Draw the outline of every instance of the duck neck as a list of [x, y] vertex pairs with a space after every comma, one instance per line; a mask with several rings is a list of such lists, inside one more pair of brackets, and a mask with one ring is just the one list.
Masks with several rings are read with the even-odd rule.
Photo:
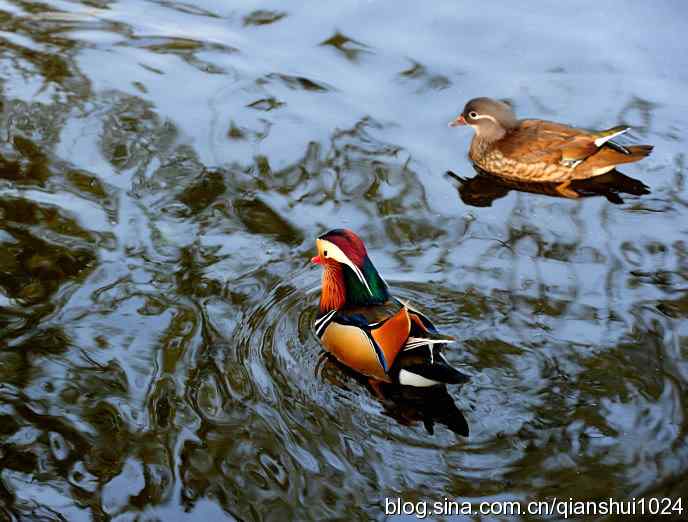
[[366, 281], [367, 285], [360, 280], [350, 267], [344, 265], [343, 274], [346, 287], [346, 304], [350, 306], [367, 306], [385, 303], [389, 298], [389, 293], [386, 284], [375, 268], [370, 260], [366, 255], [361, 268], [361, 272]]
[[493, 142], [486, 140], [480, 136], [475, 135], [472, 140], [470, 147], [469, 154], [470, 159], [474, 161], [479, 161], [485, 156]]
[[494, 143], [500, 140], [506, 135], [506, 131], [502, 127], [496, 128], [488, 132], [483, 132], [475, 134], [471, 143], [469, 154], [470, 158], [475, 161], [484, 157], [489, 151], [493, 147]]
[[348, 306], [368, 306], [385, 303], [389, 298], [388, 287], [366, 255], [361, 271], [366, 281], [367, 285], [362, 282], [350, 267], [336, 263], [329, 264], [323, 272], [322, 281], [322, 291], [320, 301], [320, 311], [323, 313]]
[[342, 266], [338, 263], [333, 263], [325, 267], [322, 274], [322, 288], [320, 300], [320, 309], [321, 313], [342, 308], [346, 302], [346, 288], [342, 272]]

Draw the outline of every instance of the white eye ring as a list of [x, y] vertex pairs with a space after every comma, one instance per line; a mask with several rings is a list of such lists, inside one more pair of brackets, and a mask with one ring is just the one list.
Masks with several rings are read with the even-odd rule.
[[478, 118], [478, 114], [474, 111], [470, 111], [468, 115], [470, 119], [476, 119]]

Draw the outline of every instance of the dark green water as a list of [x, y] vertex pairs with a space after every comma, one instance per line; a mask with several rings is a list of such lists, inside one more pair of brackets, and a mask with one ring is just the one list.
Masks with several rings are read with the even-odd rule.
[[[409, 500], [518, 500], [688, 497], [688, 189], [685, 168], [688, 70], [685, 3], [579, 2], [575, 8], [549, 4], [363, 1], [297, 3], [137, 0], [83, 2], [0, 0], [0, 520], [363, 520], [383, 518], [385, 497]], [[438, 423], [428, 434], [420, 408], [381, 400], [364, 384], [323, 356], [310, 326], [316, 314], [320, 272], [309, 264], [317, 234], [342, 225], [354, 229], [365, 239], [372, 258], [397, 295], [412, 300], [460, 343], [447, 356], [473, 380], [450, 394], [470, 425], [470, 437], [459, 437]], [[638, 141], [656, 145], [652, 157], [621, 170], [651, 191], [602, 191], [607, 197], [563, 199], [488, 183], [456, 180], [476, 176], [466, 158], [471, 132], [446, 127], [467, 99], [481, 95], [511, 99], [518, 113], [594, 128], [631, 123]]]

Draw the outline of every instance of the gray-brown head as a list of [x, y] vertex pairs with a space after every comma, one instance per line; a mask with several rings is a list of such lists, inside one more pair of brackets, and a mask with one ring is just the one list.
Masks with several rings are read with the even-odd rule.
[[518, 122], [511, 108], [505, 103], [490, 98], [482, 97], [471, 99], [466, 105], [462, 112], [456, 119], [449, 123], [451, 127], [463, 125], [470, 125], [475, 131], [478, 137], [490, 141], [497, 140], [503, 137], [508, 131], [517, 127]]

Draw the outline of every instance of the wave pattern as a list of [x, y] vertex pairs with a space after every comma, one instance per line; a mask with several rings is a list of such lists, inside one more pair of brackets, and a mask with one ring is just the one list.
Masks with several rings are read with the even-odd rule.
[[[460, 500], [688, 496], [687, 387], [688, 190], [684, 173], [686, 110], [675, 102], [683, 94], [685, 53], [670, 53], [682, 34], [676, 6], [628, 6], [601, 17], [604, 5], [567, 14], [569, 31], [561, 34], [554, 6], [527, 14], [536, 34], [508, 22], [520, 13], [517, 6], [486, 7], [476, 14], [470, 3], [440, 2], [428, 7], [390, 9], [380, 2], [245, 9], [204, 2], [10, 2], [0, 4], [0, 317], [0, 514], [6, 520], [380, 519], [385, 499]], [[309, 265], [316, 236], [337, 225], [353, 228], [364, 238], [374, 262], [398, 296], [412, 301], [459, 342], [446, 355], [473, 379], [447, 395], [471, 431], [460, 437], [419, 400], [391, 390], [384, 397], [323, 353], [311, 329], [317, 308], [320, 272]], [[519, 112], [595, 127], [625, 122], [657, 150], [647, 161], [627, 167], [628, 191], [583, 199], [563, 199], [520, 186], [497, 187], [471, 173], [465, 154], [470, 136], [447, 131], [446, 124], [469, 93], [509, 96]], [[637, 28], [610, 56], [609, 20]], [[504, 27], [500, 34], [476, 48], [485, 26]], [[609, 40], [592, 51], [591, 33]], [[540, 52], [545, 35], [553, 52]]]

